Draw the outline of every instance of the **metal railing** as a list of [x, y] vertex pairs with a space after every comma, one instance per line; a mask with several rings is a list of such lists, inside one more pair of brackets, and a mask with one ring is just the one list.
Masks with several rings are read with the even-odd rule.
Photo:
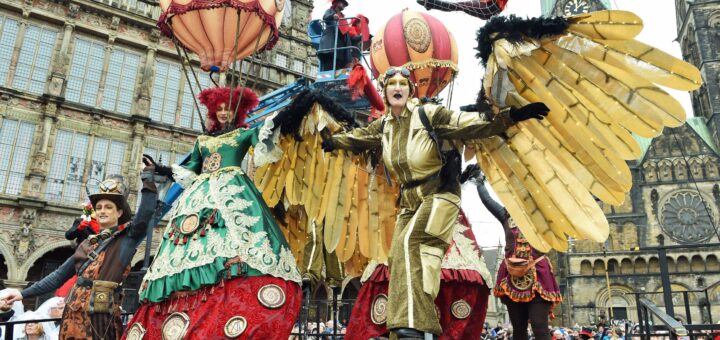
[[150, 0], [87, 0], [93, 2], [100, 3], [135, 14], [154, 20], [156, 20], [160, 17], [161, 10], [158, 2]]

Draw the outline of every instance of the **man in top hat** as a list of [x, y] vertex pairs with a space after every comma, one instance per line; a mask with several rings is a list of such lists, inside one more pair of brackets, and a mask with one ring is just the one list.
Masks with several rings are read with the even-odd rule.
[[99, 185], [99, 192], [89, 196], [95, 210], [100, 230], [99, 235], [93, 235], [78, 245], [74, 254], [52, 273], [22, 292], [15, 290], [1, 297], [6, 303], [34, 297], [54, 291], [76, 273], [79, 279], [69, 293], [60, 328], [60, 339], [119, 339], [123, 331], [120, 316], [120, 286], [129, 273], [132, 259], [138, 247], [145, 237], [151, 219], [156, 209], [157, 191], [154, 180], [156, 166], [152, 158], [144, 154], [143, 159], [144, 168], [141, 177], [143, 185], [141, 192], [141, 202], [135, 217], [131, 220], [131, 210], [127, 200], [127, 189], [121, 176], [110, 176]]

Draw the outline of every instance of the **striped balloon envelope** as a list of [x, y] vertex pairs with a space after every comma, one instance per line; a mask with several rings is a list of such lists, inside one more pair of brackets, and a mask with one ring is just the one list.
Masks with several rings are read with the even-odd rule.
[[387, 23], [383, 25], [373, 38], [371, 48], [371, 65], [373, 74], [382, 82], [382, 76], [389, 67], [406, 67], [412, 72], [411, 78], [417, 86], [415, 96], [419, 98], [437, 96], [449, 83], [454, 77], [458, 70], [458, 56], [457, 45], [453, 36], [439, 20], [429, 14], [405, 10], [390, 19]]

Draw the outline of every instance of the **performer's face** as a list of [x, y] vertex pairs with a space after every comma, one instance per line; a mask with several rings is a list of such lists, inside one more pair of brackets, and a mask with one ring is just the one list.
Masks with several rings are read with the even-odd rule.
[[410, 95], [411, 90], [410, 85], [410, 79], [405, 77], [399, 72], [393, 76], [386, 81], [385, 89], [386, 93], [385, 94], [387, 99], [390, 106], [394, 108], [400, 108], [406, 105]]
[[112, 227], [117, 225], [120, 217], [123, 213], [122, 209], [118, 209], [117, 205], [113, 202], [107, 199], [103, 199], [98, 201], [95, 207], [95, 211], [98, 219], [98, 224], [103, 228], [107, 228]]
[[229, 106], [225, 103], [221, 103], [218, 108], [217, 111], [216, 116], [218, 120], [218, 122], [222, 124], [223, 125], [230, 121], [232, 118], [232, 114], [228, 107]]

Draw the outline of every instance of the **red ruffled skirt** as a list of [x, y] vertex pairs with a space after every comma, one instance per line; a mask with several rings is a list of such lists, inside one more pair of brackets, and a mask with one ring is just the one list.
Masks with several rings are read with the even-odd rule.
[[[474, 338], [481, 334], [487, 311], [490, 289], [479, 274], [474, 271], [466, 270], [442, 269], [441, 284], [440, 290], [435, 302], [440, 318], [443, 333], [439, 338], [445, 340]], [[388, 331], [384, 322], [378, 322], [383, 320], [385, 310], [381, 295], [387, 296], [388, 291], [389, 273], [387, 266], [383, 265], [378, 265], [374, 272], [362, 286], [352, 311], [351, 317], [347, 329], [346, 340], [362, 340], [387, 335]]]
[[[175, 313], [184, 313], [169, 321], [175, 324], [175, 332], [187, 323], [187, 328], [184, 339], [227, 339], [226, 326], [233, 335], [239, 333], [241, 334], [233, 339], [268, 339], [287, 340], [299, 313], [302, 301], [302, 291], [299, 284], [270, 276], [255, 276], [251, 277], [237, 277], [183, 296], [176, 296], [160, 303], [143, 303], [134, 315], [127, 327], [123, 339], [127, 338], [128, 334], [139, 329], [136, 323], [145, 330], [144, 339], [162, 339], [163, 323]], [[260, 289], [268, 285], [275, 285], [281, 289], [285, 297], [284, 303], [274, 308], [267, 308], [260, 300]], [[266, 304], [279, 301], [276, 287], [272, 287], [269, 295], [264, 298]], [[189, 321], [184, 322], [185, 315]]]

